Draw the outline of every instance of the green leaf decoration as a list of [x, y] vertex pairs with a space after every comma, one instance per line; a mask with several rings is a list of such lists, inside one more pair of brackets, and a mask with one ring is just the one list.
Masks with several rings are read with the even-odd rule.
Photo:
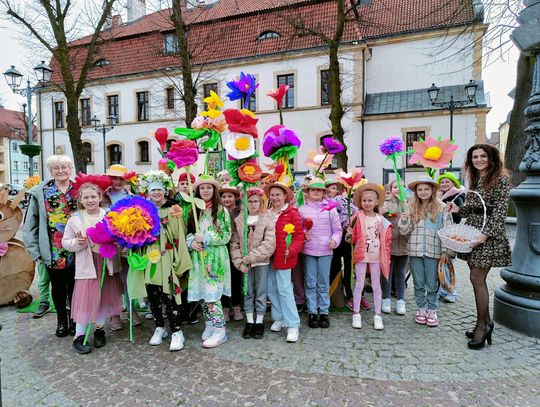
[[144, 271], [146, 268], [148, 264], [149, 260], [144, 256], [134, 253], [130, 253], [127, 258], [128, 263], [131, 269], [133, 270], [140, 271]]
[[272, 160], [277, 161], [284, 158], [288, 157], [290, 159], [294, 158], [298, 151], [298, 147], [296, 146], [284, 146], [279, 149], [272, 154], [271, 157]]
[[286, 247], [289, 248], [292, 242], [292, 237], [293, 235], [291, 234], [287, 234], [285, 241], [286, 239]]
[[206, 150], [211, 149], [215, 149], [218, 145], [220, 137], [220, 133], [214, 130], [207, 131], [208, 134], [209, 139], [202, 143], [202, 145]]
[[185, 137], [191, 140], [192, 140], [198, 139], [206, 135], [207, 130], [205, 129], [201, 129], [199, 130], [187, 128], [177, 128], [173, 131], [177, 134]]
[[150, 273], [150, 279], [153, 279], [154, 276], [157, 268], [157, 264], [153, 263], [151, 264]]
[[206, 208], [206, 206], [205, 201], [199, 198], [194, 197], [193, 199], [193, 203], [194, 201], [196, 207], [202, 210], [205, 210]]

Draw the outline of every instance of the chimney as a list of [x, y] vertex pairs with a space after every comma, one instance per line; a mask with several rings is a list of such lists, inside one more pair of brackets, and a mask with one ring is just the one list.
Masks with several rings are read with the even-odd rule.
[[132, 22], [141, 18], [146, 15], [146, 0], [127, 0], [127, 13], [128, 23]]
[[121, 15], [117, 14], [119, 15], [113, 15], [112, 18], [112, 27], [118, 26], [122, 24], [122, 19]]

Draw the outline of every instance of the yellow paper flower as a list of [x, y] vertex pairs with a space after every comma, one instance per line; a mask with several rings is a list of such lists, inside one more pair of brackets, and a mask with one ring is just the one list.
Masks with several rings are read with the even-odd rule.
[[201, 116], [210, 117], [208, 118], [214, 119], [219, 116], [222, 115], [222, 112], [218, 110], [212, 109], [207, 110], [209, 111], [205, 111], [201, 112]]
[[147, 253], [147, 257], [150, 262], [151, 263], [155, 264], [159, 262], [161, 258], [160, 250], [154, 249]]
[[141, 212], [138, 208], [128, 208], [119, 213], [115, 212], [110, 212], [108, 216], [114, 226], [119, 232], [128, 236], [132, 236], [139, 231], [143, 230], [147, 231], [151, 229], [151, 227], [147, 222], [145, 218]]
[[432, 146], [427, 149], [423, 155], [423, 157], [429, 160], [436, 161], [441, 157], [443, 152], [442, 149], [437, 146]]
[[224, 105], [220, 98], [219, 97], [214, 91], [210, 90], [210, 96], [206, 97], [203, 101], [207, 104], [208, 104], [208, 110], [215, 110], [217, 106], [222, 108]]
[[289, 223], [284, 226], [283, 231], [287, 233], [287, 234], [291, 234], [295, 232], [295, 226], [293, 224]]

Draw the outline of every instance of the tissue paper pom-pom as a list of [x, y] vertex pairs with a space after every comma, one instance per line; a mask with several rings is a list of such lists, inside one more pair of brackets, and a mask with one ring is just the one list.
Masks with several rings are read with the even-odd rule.
[[386, 139], [380, 144], [379, 148], [382, 154], [387, 155], [391, 155], [395, 153], [401, 152], [405, 150], [405, 146], [403, 141], [400, 136], [391, 136]]

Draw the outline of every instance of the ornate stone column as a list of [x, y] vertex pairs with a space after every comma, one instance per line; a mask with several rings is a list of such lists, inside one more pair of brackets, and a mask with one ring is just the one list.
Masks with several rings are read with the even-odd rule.
[[519, 168], [527, 177], [525, 181], [511, 191], [510, 195], [516, 206], [517, 212], [517, 230], [516, 241], [512, 256], [512, 266], [502, 269], [501, 276], [506, 283], [496, 289], [494, 301], [494, 317], [496, 321], [510, 328], [531, 336], [540, 337], [540, 0], [524, 0], [525, 7], [518, 18], [519, 25], [512, 34], [511, 38], [521, 52], [535, 57], [534, 76], [529, 104], [524, 113], [530, 121], [525, 131], [528, 136], [526, 144], [527, 149]]

